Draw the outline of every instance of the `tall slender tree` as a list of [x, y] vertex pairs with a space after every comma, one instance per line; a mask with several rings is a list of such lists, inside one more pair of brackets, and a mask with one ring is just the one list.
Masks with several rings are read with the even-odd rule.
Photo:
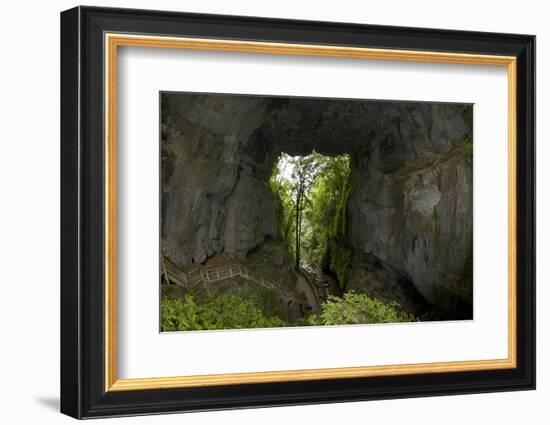
[[323, 157], [315, 152], [306, 156], [292, 157], [289, 161], [292, 167], [291, 180], [291, 190], [294, 196], [295, 242], [295, 268], [300, 269], [302, 235], [303, 213], [309, 201], [309, 192], [317, 177], [324, 167]]
[[327, 157], [314, 152], [310, 155], [293, 157], [283, 154], [275, 166], [273, 176], [270, 181], [271, 188], [277, 198], [276, 207], [277, 217], [281, 239], [287, 244], [294, 257], [295, 266], [299, 268], [303, 256], [303, 251], [307, 253], [308, 260], [320, 265], [324, 263], [322, 259], [327, 258], [329, 233], [333, 236], [346, 225], [342, 222], [345, 203], [349, 194], [349, 157], [345, 155], [333, 157]]

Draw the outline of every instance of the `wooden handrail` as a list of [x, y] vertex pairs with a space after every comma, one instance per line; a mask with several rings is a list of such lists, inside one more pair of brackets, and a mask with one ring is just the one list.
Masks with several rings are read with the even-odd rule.
[[[234, 261], [223, 265], [197, 265], [186, 272], [182, 271], [163, 255], [162, 260], [162, 269], [165, 279], [178, 285], [190, 288], [201, 282], [215, 282], [224, 280], [232, 277], [239, 276], [245, 279], [253, 281], [269, 289], [275, 289], [285, 294], [290, 299], [297, 299], [296, 295], [288, 289], [258, 273], [250, 270], [239, 262]], [[198, 279], [193, 278], [197, 275], [199, 271]]]

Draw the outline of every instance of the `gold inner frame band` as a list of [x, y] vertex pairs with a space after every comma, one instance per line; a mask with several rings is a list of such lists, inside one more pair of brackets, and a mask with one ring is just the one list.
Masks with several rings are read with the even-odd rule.
[[[491, 370], [515, 368], [517, 364], [516, 277], [517, 243], [516, 216], [516, 183], [516, 87], [517, 83], [516, 58], [512, 56], [505, 56], [365, 48], [299, 44], [152, 36], [105, 33], [105, 188], [105, 359], [105, 391], [120, 391], [209, 386], [364, 377]], [[116, 198], [117, 74], [117, 51], [119, 46], [219, 51], [290, 55], [316, 56], [399, 61], [502, 66], [507, 68], [508, 76], [508, 357], [504, 359], [443, 362], [315, 369], [185, 376], [118, 379], [116, 370], [117, 354], [116, 293], [116, 210]]]

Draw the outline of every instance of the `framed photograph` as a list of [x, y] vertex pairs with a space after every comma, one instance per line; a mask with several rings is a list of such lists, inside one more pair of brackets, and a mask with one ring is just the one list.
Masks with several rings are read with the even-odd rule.
[[534, 130], [535, 36], [119, 9], [79, 7], [61, 13], [61, 222], [61, 412], [80, 418], [535, 389], [535, 139]]

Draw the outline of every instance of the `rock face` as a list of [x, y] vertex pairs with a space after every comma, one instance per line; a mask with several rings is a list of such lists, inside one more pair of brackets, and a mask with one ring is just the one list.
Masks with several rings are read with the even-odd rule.
[[273, 195], [267, 183], [276, 160], [282, 151], [290, 155], [306, 155], [313, 150], [326, 155], [351, 154], [355, 185], [347, 208], [347, 244], [355, 254], [353, 277], [350, 282], [350, 288], [376, 294], [378, 288], [390, 288], [396, 300], [414, 299], [410, 311], [418, 311], [418, 306], [435, 305], [439, 310], [467, 317], [471, 315], [472, 213], [472, 165], [462, 146], [464, 138], [471, 140], [472, 107], [467, 105], [402, 102], [359, 101], [216, 95], [164, 94], [162, 110], [162, 247], [165, 254], [178, 265], [201, 262], [214, 255], [243, 258], [249, 253], [278, 238], [273, 205]]
[[273, 207], [273, 195], [266, 182], [271, 171], [271, 163], [257, 164], [241, 150], [243, 146], [260, 123], [265, 113], [266, 103], [254, 98], [225, 97], [221, 98], [165, 95], [163, 102], [162, 143], [162, 245], [164, 253], [178, 265], [182, 266], [191, 263], [201, 263], [214, 254], [222, 254], [232, 257], [243, 257], [251, 250], [262, 244], [265, 238], [275, 237], [277, 230]]
[[349, 208], [350, 216], [349, 237], [352, 245], [359, 251], [374, 255], [383, 262], [407, 274], [426, 300], [449, 309], [458, 308], [454, 303], [471, 299], [471, 282], [472, 226], [472, 173], [471, 166], [459, 147], [442, 154], [424, 154], [414, 161], [410, 161], [396, 171], [385, 173], [373, 163], [362, 171], [360, 179], [371, 183], [359, 186], [351, 198]]

